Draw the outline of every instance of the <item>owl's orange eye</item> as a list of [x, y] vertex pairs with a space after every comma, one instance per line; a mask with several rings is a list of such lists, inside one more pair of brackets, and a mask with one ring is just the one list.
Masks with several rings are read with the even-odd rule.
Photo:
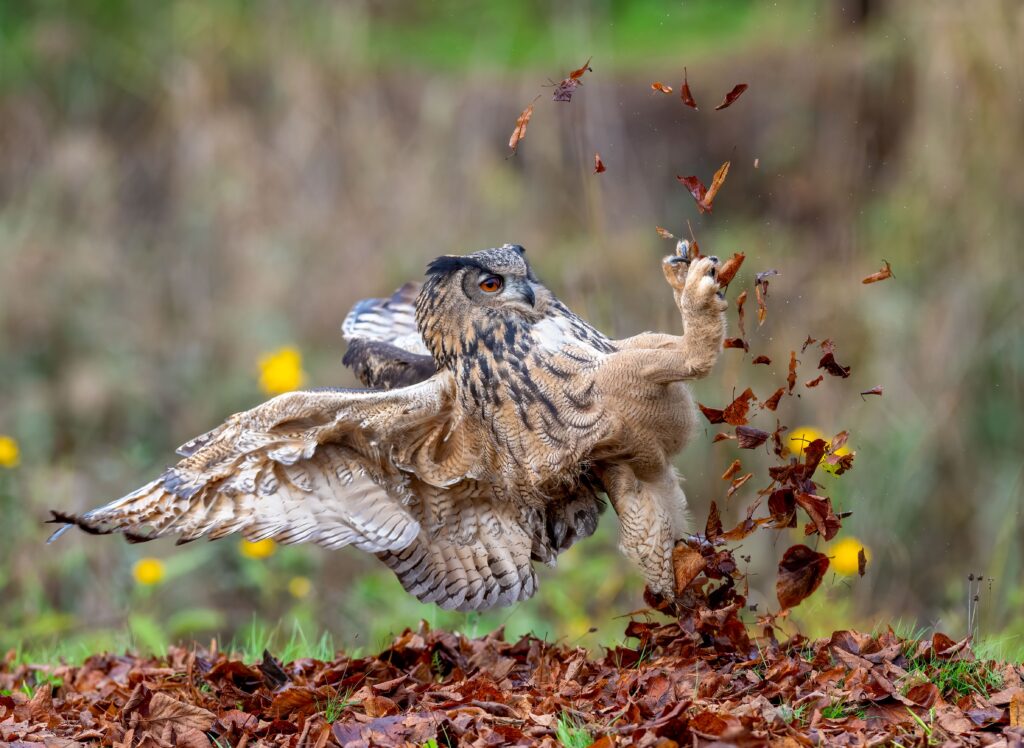
[[488, 293], [495, 293], [501, 290], [503, 286], [503, 280], [499, 276], [491, 275], [481, 280], [479, 284], [480, 289]]

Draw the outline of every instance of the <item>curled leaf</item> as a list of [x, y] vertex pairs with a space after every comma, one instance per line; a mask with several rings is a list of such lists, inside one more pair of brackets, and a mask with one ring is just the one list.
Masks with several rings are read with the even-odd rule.
[[769, 356], [763, 355], [759, 355], [753, 359], [752, 364], [756, 365], [760, 364], [767, 365], [771, 365], [771, 360]]
[[723, 264], [719, 269], [717, 273], [717, 278], [720, 285], [727, 286], [733, 279], [745, 260], [745, 253], [734, 253], [732, 257]]
[[878, 271], [862, 279], [862, 284], [869, 284], [874, 283], [894, 277], [889, 262], [883, 259], [883, 267]]
[[823, 579], [829, 565], [828, 557], [804, 545], [794, 545], [785, 552], [779, 564], [776, 588], [777, 596], [780, 606], [784, 609], [793, 608], [815, 591]]
[[792, 393], [795, 386], [797, 377], [796, 378], [797, 363], [796, 352], [792, 350], [789, 363], [787, 380], [789, 393]]
[[656, 226], [655, 229], [659, 237], [663, 239], [675, 239], [676, 237], [670, 232], [664, 228], [660, 226]]
[[747, 298], [747, 291], [743, 290], [736, 299], [736, 303], [738, 318], [738, 325], [741, 335], [745, 337], [745, 327], [744, 322], [745, 318], [744, 305]]
[[858, 393], [863, 397], [867, 395], [883, 396], [883, 386], [880, 385], [864, 391]]
[[595, 167], [594, 174], [606, 172], [606, 168], [598, 152], [595, 152], [594, 157]]
[[746, 425], [740, 425], [735, 428], [737, 443], [739, 448], [748, 449], [754, 449], [763, 444], [767, 440], [770, 435], [769, 433]]
[[737, 84], [737, 85], [727, 93], [722, 103], [715, 108], [716, 111], [724, 109], [732, 105], [748, 88], [748, 84]]
[[727, 469], [721, 476], [722, 480], [731, 480], [741, 469], [741, 463], [739, 459], [734, 459], [734, 460]]
[[698, 407], [711, 424], [724, 423], [724, 411], [722, 410], [709, 408], [698, 403]]
[[649, 85], [652, 90], [665, 94], [671, 94], [673, 90], [672, 86], [667, 86], [660, 82], [654, 82]]
[[528, 124], [533, 115], [536, 98], [521, 114], [516, 122], [516, 126], [509, 140], [509, 146], [513, 154], [517, 152], [519, 143], [525, 136]]
[[781, 387], [775, 391], [771, 397], [762, 402], [761, 408], [766, 408], [772, 411], [776, 410], [781, 398], [785, 392], [785, 388]]
[[590, 62], [591, 58], [588, 58], [587, 62], [579, 68], [573, 71], [557, 85], [553, 94], [553, 100], [557, 102], [570, 102], [573, 94], [577, 86], [582, 85], [581, 79], [586, 72], [591, 71]]
[[808, 388], [813, 388], [818, 386], [824, 379], [824, 375], [820, 375], [816, 378], [808, 381], [804, 383], [804, 386]]
[[736, 337], [738, 338], [728, 338], [723, 341], [723, 348], [727, 349], [732, 348], [741, 349], [745, 351], [749, 351], [749, 345], [745, 339]]
[[698, 107], [691, 93], [688, 83], [688, 73], [686, 68], [684, 66], [684, 80], [681, 86], [681, 99], [685, 105], [697, 110]]

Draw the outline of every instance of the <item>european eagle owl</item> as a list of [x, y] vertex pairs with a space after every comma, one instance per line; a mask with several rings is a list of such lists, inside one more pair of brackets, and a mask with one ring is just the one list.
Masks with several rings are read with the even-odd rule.
[[270, 538], [282, 543], [312, 542], [332, 549], [349, 545], [374, 554], [393, 570], [408, 593], [446, 609], [477, 610], [524, 600], [537, 590], [533, 561], [554, 564], [557, 555], [595, 530], [605, 495], [620, 518], [620, 550], [640, 568], [652, 592], [673, 598], [672, 548], [685, 531], [686, 500], [670, 460], [686, 443], [695, 424], [695, 405], [684, 382], [707, 375], [723, 346], [726, 307], [716, 275], [716, 258], [665, 257], [661, 265], [682, 317], [683, 335], [647, 333], [611, 341], [571, 311], [537, 280], [521, 246], [506, 245], [463, 256], [442, 256], [428, 265], [424, 284], [406, 284], [390, 298], [357, 303], [342, 327], [350, 346], [344, 360], [370, 389], [324, 389], [286, 393], [238, 415], [178, 448], [183, 459], [152, 482], [122, 498], [79, 516], [54, 512], [54, 521], [76, 525], [92, 533], [122, 532], [134, 542], [177, 533], [181, 542], [239, 532], [251, 540]]

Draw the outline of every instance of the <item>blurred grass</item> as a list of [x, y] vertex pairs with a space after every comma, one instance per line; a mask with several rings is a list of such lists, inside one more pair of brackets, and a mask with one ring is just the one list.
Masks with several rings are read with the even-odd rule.
[[[581, 314], [616, 336], [678, 326], [656, 264], [668, 247], [653, 234], [655, 224], [683, 234], [689, 219], [706, 252], [748, 254], [735, 288], [749, 287], [753, 272], [775, 266], [766, 325], [752, 334], [752, 354], [768, 353], [774, 365], [752, 369], [736, 351], [726, 351], [714, 375], [695, 387], [701, 403], [720, 406], [746, 385], [767, 396], [784, 378], [788, 354], [808, 336], [833, 337], [855, 374], [847, 387], [831, 380], [784, 406], [783, 421], [833, 434], [847, 427], [858, 459], [852, 474], [824, 481], [838, 508], [854, 511], [844, 528], [874, 554], [865, 579], [830, 574], [821, 592], [795, 611], [792, 627], [816, 634], [902, 617], [962, 635], [967, 625], [967, 575], [981, 573], [981, 636], [1014, 643], [1024, 636], [1020, 443], [1024, 361], [1021, 293], [1024, 177], [1021, 10], [1007, 1], [972, 7], [868, 2], [866, 15], [808, 2], [601, 2], [564, 4], [175, 2], [4, 0], [0, 9], [0, 431], [18, 440], [21, 464], [0, 470], [0, 646], [65, 652], [210, 637], [241, 642], [253, 626], [287, 645], [294, 627], [368, 650], [419, 619], [473, 633], [497, 627], [595, 646], [617, 643], [621, 614], [641, 607], [639, 579], [616, 552], [614, 518], [543, 574], [540, 594], [519, 607], [478, 616], [451, 615], [414, 602], [371, 558], [306, 548], [279, 548], [269, 558], [246, 557], [234, 540], [175, 548], [163, 542], [140, 547], [78, 535], [44, 547], [46, 508], [80, 511], [139, 485], [168, 463], [175, 445], [261, 399], [259, 360], [286, 345], [299, 349], [310, 386], [353, 383], [340, 366], [339, 322], [356, 298], [382, 294], [420, 273], [429, 258], [514, 240], [527, 246], [540, 277]], [[754, 489], [726, 503], [720, 475], [735, 454], [701, 437], [679, 460], [697, 524], [715, 497], [733, 519]], [[774, 608], [774, 564], [793, 537], [750, 539], [753, 604]], [[710, 174], [727, 157], [734, 165], [713, 216], [698, 216], [675, 174]], [[593, 55], [593, 69], [570, 105], [554, 105], [543, 87]], [[650, 94], [650, 80], [676, 83], [686, 65], [701, 112]], [[519, 155], [507, 160], [505, 145], [517, 114], [537, 92], [544, 93]], [[164, 563], [161, 582], [142, 586], [131, 573], [138, 559], [151, 556]], [[741, 79], [752, 88], [726, 113], [709, 111]], [[897, 278], [868, 288], [858, 281], [890, 260]], [[883, 383], [885, 397], [863, 401], [852, 392]], [[763, 457], [743, 454], [745, 467], [763, 470]], [[591, 175], [595, 149], [610, 171]]]

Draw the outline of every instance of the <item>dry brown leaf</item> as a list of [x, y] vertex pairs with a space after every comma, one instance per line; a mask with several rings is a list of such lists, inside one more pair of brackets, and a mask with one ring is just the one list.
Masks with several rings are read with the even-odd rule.
[[737, 457], [730, 465], [720, 478], [723, 480], [731, 480], [741, 469], [741, 462]]
[[594, 174], [606, 172], [606, 168], [598, 152], [595, 152], [594, 157], [595, 166], [594, 170]]
[[516, 122], [516, 126], [509, 140], [509, 146], [513, 153], [516, 153], [520, 142], [525, 136], [528, 124], [533, 115], [536, 99], [522, 112]]
[[704, 569], [706, 565], [706, 560], [700, 552], [680, 542], [674, 547], [672, 558], [676, 596], [681, 595], [686, 588]]
[[155, 692], [150, 701], [148, 713], [145, 719], [146, 724], [153, 727], [169, 724], [173, 726], [176, 731], [191, 728], [204, 732], [210, 728], [216, 720], [216, 716], [212, 712], [197, 706], [179, 701], [162, 692]]
[[664, 228], [660, 226], [656, 226], [655, 229], [659, 237], [663, 239], [675, 239], [676, 237], [670, 232]]
[[871, 284], [894, 277], [889, 262], [883, 259], [883, 267], [878, 271], [862, 279], [862, 284]]
[[685, 105], [697, 110], [698, 108], [697, 104], [690, 90], [688, 83], [688, 72], [686, 67], [684, 67], [684, 80], [681, 86], [681, 99]]
[[737, 84], [737, 85], [727, 93], [722, 103], [715, 108], [716, 111], [724, 109], [732, 105], [748, 88], [748, 84]]
[[654, 82], [649, 85], [653, 91], [659, 92], [665, 94], [671, 94], [673, 90], [672, 86], [667, 86], [660, 82]]

